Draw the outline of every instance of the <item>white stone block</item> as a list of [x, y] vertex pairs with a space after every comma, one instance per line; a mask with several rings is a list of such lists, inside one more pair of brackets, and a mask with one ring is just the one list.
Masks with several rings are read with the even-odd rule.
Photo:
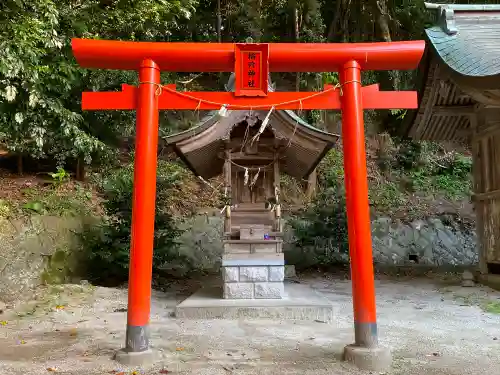
[[270, 266], [269, 269], [269, 277], [268, 281], [273, 282], [282, 282], [284, 281], [285, 267], [283, 266]]
[[254, 299], [254, 287], [252, 283], [224, 283], [223, 296], [224, 299]]
[[230, 282], [238, 282], [239, 280], [239, 267], [223, 267], [222, 269], [223, 277], [223, 281], [227, 283]]
[[250, 266], [246, 267], [240, 267], [239, 281], [244, 282], [263, 282], [268, 280], [268, 268], [265, 266]]
[[254, 283], [255, 289], [254, 295], [256, 299], [280, 299], [284, 297], [284, 284], [281, 282], [268, 282], [266, 283]]

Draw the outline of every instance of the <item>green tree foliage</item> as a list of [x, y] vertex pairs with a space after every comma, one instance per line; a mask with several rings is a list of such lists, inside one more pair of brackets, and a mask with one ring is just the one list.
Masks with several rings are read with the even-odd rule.
[[40, 158], [48, 155], [58, 158], [61, 162], [70, 157], [83, 157], [88, 162], [96, 155], [106, 150], [106, 144], [117, 143], [116, 135], [131, 134], [133, 113], [81, 113], [80, 93], [85, 90], [113, 90], [123, 82], [133, 83], [137, 75], [133, 72], [88, 71], [78, 68], [71, 53], [70, 40], [74, 37], [121, 39], [136, 40], [168, 40], [174, 31], [181, 29], [180, 23], [195, 12], [196, 0], [132, 0], [94, 0], [72, 1], [50, 0], [5, 0], [0, 3], [0, 142], [10, 150]]
[[[83, 234], [83, 242], [85, 249], [85, 256], [88, 275], [95, 282], [109, 284], [116, 284], [127, 280], [129, 267], [132, 213], [133, 169], [131, 164], [127, 167], [117, 170], [104, 178], [101, 185], [104, 198], [105, 219], [100, 225], [89, 227]], [[178, 224], [164, 204], [163, 198], [169, 194], [170, 190], [182, 181], [178, 172], [167, 164], [166, 166], [162, 163], [159, 168], [157, 183], [157, 192], [154, 240], [153, 270], [157, 272], [171, 263], [189, 263], [188, 255], [178, 252], [178, 244], [176, 240], [182, 233], [178, 228]]]
[[344, 183], [343, 178], [343, 161], [342, 152], [333, 148], [319, 166], [319, 190], [313, 201], [301, 211], [295, 213], [289, 222], [294, 232], [294, 249], [304, 254], [299, 259], [306, 258], [310, 264], [304, 266], [321, 265], [329, 265], [347, 260], [348, 248], [348, 238]]
[[[136, 72], [92, 71], [81, 69], [77, 66], [71, 53], [70, 40], [74, 37], [120, 39], [144, 41], [201, 41], [212, 42], [218, 40], [217, 22], [220, 2], [221, 41], [243, 41], [248, 37], [264, 42], [349, 42], [384, 40], [402, 40], [420, 38], [429, 18], [421, 0], [373, 0], [356, 4], [347, 0], [244, 0], [240, 1], [174, 0], [5, 0], [0, 3], [0, 144], [14, 152], [39, 158], [48, 156], [57, 158], [61, 163], [68, 158], [83, 158], [88, 162], [117, 145], [126, 137], [133, 135], [134, 116], [133, 112], [81, 112], [80, 93], [85, 90], [117, 90], [121, 83], [136, 83]], [[407, 88], [413, 85], [413, 73], [402, 73], [398, 76], [369, 76], [368, 81], [379, 80], [393, 86]], [[323, 79], [315, 74], [296, 74], [289, 81], [295, 80], [297, 89], [314, 89], [321, 85]], [[169, 114], [162, 117], [161, 126], [171, 127], [180, 116]], [[322, 117], [315, 113], [308, 113], [307, 118], [311, 121], [317, 121]], [[176, 80], [177, 74], [164, 75], [164, 80]], [[213, 80], [202, 89], [212, 89]]]
[[[133, 135], [134, 114], [116, 111], [84, 113], [80, 110], [80, 93], [85, 90], [115, 90], [123, 83], [136, 83], [136, 72], [90, 71], [78, 68], [71, 53], [70, 40], [74, 37], [120, 39], [144, 41], [201, 41], [212, 42], [218, 40], [217, 18], [220, 14], [221, 24], [220, 36], [222, 41], [243, 41], [248, 37], [264, 42], [345, 42], [403, 40], [421, 38], [424, 28], [430, 21], [422, 0], [374, 0], [359, 2], [347, 0], [229, 0], [225, 1], [193, 0], [3, 0], [0, 4], [0, 144], [17, 153], [27, 154], [37, 158], [51, 156], [63, 162], [66, 158], [84, 158], [87, 162], [120, 143], [126, 137]], [[413, 72], [365, 76], [365, 82], [379, 81], [383, 84], [399, 88], [408, 88], [413, 86]], [[315, 74], [296, 74], [296, 89], [317, 88], [323, 80]], [[164, 115], [160, 125], [170, 127], [180, 116]], [[315, 113], [308, 113], [309, 121], [317, 121], [322, 117]], [[164, 80], [176, 80], [177, 74], [164, 75]], [[203, 89], [213, 89], [214, 80], [209, 80]], [[478, 0], [470, 3], [495, 3], [495, 0]]]

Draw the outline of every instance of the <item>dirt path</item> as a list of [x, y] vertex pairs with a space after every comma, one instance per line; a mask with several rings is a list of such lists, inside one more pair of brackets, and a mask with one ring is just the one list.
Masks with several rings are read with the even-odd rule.
[[[57, 374], [76, 375], [98, 375], [115, 373], [152, 375], [165, 373], [180, 374], [302, 374], [318, 375], [325, 374], [349, 375], [363, 374], [338, 360], [343, 346], [353, 340], [350, 286], [349, 281], [318, 278], [310, 278], [301, 280], [325, 293], [334, 304], [336, 317], [334, 323], [265, 320], [207, 321], [184, 321], [170, 317], [174, 307], [182, 297], [173, 290], [168, 293], [155, 293], [152, 304], [152, 346], [157, 357], [153, 367], [141, 369], [124, 369], [109, 358], [123, 345], [126, 320], [126, 290], [73, 286], [50, 289], [43, 299], [22, 307], [17, 312], [20, 316], [7, 312], [0, 316], [4, 323], [0, 327], [0, 373], [7, 375]], [[483, 311], [494, 311], [500, 300], [500, 294], [485, 288], [438, 287], [428, 280], [379, 281], [377, 285], [380, 339], [382, 344], [391, 347], [394, 357], [394, 367], [387, 375], [481, 375], [495, 372], [500, 360], [500, 315]]]

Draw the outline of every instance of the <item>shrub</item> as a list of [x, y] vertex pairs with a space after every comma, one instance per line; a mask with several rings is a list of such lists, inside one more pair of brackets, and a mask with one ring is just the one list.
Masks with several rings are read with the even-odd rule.
[[315, 202], [307, 209], [295, 216], [289, 219], [288, 223], [294, 231], [294, 238], [290, 255], [294, 260], [287, 258], [298, 266], [306, 267], [320, 265], [325, 266], [345, 262], [348, 258], [348, 248], [347, 221], [345, 208], [345, 204], [341, 198], [327, 203]]
[[[87, 255], [87, 270], [89, 279], [97, 283], [118, 284], [128, 279], [130, 243], [131, 236], [133, 168], [129, 166], [112, 172], [102, 180], [101, 187], [105, 200], [104, 204], [105, 216], [100, 225], [87, 227], [83, 234], [83, 242]], [[164, 205], [162, 197], [166, 195], [171, 188], [180, 183], [179, 173], [172, 172], [172, 168], [165, 168], [158, 167], [154, 246], [153, 271], [160, 271], [165, 264], [173, 262], [179, 262], [179, 256], [177, 239], [182, 233], [175, 220]]]
[[162, 266], [162, 270], [167, 273], [182, 276], [194, 271], [199, 272], [215, 271], [221, 258], [223, 246], [222, 243], [223, 221], [220, 216], [211, 216], [198, 215], [185, 219], [178, 227], [183, 231], [182, 235], [177, 239], [179, 244], [178, 251], [179, 256], [176, 260], [167, 263]]
[[327, 156], [321, 167], [318, 194], [308, 207], [298, 212], [287, 221], [294, 233], [292, 247], [289, 257], [295, 258], [292, 262], [303, 266], [328, 265], [343, 262], [347, 259], [348, 249], [347, 221], [345, 199], [342, 174], [342, 154], [337, 150], [332, 150]]
[[405, 170], [410, 170], [415, 168], [419, 166], [421, 160], [423, 148], [422, 146], [422, 142], [418, 142], [411, 140], [401, 140], [399, 146], [399, 147], [395, 156], [395, 167]]
[[469, 195], [471, 187], [472, 158], [461, 154], [455, 151], [446, 151], [439, 143], [431, 142], [418, 142], [410, 140], [399, 140], [393, 150], [393, 155], [391, 167], [401, 179], [405, 190], [433, 195], [441, 195], [449, 199], [456, 199]]

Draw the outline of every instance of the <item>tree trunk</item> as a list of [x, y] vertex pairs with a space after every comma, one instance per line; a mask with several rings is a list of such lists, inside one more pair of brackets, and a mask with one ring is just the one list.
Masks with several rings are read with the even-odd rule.
[[83, 158], [79, 158], [77, 159], [76, 174], [76, 180], [79, 181], [84, 181], [86, 176], [85, 163], [82, 159]]
[[[390, 18], [388, 4], [387, 0], [370, 0], [369, 5], [370, 6], [376, 27], [377, 33], [377, 38], [379, 41], [390, 42], [392, 41], [389, 24]], [[399, 85], [399, 74], [395, 71], [380, 71], [378, 75], [380, 82], [381, 89], [389, 91], [396, 90]], [[385, 130], [390, 115], [390, 111], [384, 110], [379, 112], [379, 126], [375, 130], [377, 133]]]
[[390, 32], [389, 23], [390, 17], [388, 11], [387, 0], [372, 0], [371, 3], [373, 14], [375, 18], [378, 29], [378, 38], [383, 41], [388, 42], [392, 41]]
[[[300, 33], [299, 10], [297, 1], [293, 1], [292, 4], [293, 26], [293, 33], [294, 43], [299, 43]], [[300, 72], [297, 72], [296, 75], [295, 89], [296, 91], [300, 91], [300, 86], [301, 76]]]
[[[377, 39], [381, 41], [388, 42], [392, 41], [389, 24], [390, 18], [387, 0], [371, 0], [370, 5], [376, 26], [377, 32]], [[390, 90], [395, 90], [398, 86], [398, 75], [393, 72], [392, 76], [394, 79], [391, 78], [391, 72], [384, 72], [381, 77], [381, 85], [383, 89]]]
[[222, 25], [221, 6], [221, 0], [217, 0], [217, 34], [218, 42], [221, 43], [222, 41]]
[[343, 9], [343, 5], [345, 1], [346, 0], [338, 0], [336, 3], [336, 10], [331, 22], [329, 28], [327, 36], [327, 40], [328, 42], [332, 42], [336, 41], [337, 28], [337, 24], [339, 23]]
[[17, 159], [17, 171], [19, 176], [22, 176], [23, 174], [23, 156], [22, 154], [18, 154]]
[[309, 200], [311, 200], [314, 196], [316, 191], [317, 183], [317, 169], [314, 169], [312, 173], [310, 174], [308, 178], [307, 185], [306, 195]]

